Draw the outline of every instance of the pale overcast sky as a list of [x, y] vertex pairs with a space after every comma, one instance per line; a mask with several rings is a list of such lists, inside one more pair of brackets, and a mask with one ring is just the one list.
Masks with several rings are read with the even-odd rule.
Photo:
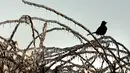
[[[108, 27], [108, 31], [107, 31], [106, 35], [111, 36], [117, 40], [117, 41], [122, 43], [128, 48], [130, 48], [130, 44], [129, 46], [130, 41], [129, 36], [130, 38], [130, 0], [29, 0], [37, 3], [45, 5], [54, 9], [76, 20], [86, 26], [89, 30], [94, 31], [97, 29], [100, 24], [102, 20], [104, 20], [108, 22], [106, 26]], [[5, 20], [12, 19], [18, 19], [23, 15], [27, 15], [40, 17], [50, 19], [52, 18], [53, 19], [54, 17], [53, 13], [50, 12], [45, 10], [45, 9], [38, 8], [31, 6], [26, 5], [22, 3], [22, 0], [1, 0], [0, 5], [0, 22]], [[62, 36], [61, 38], [56, 38], [56, 36], [54, 34], [49, 37], [54, 39], [53, 40], [52, 42], [52, 39], [48, 41], [48, 44], [52, 44], [56, 43], [53, 41], [59, 41], [59, 42], [57, 45], [63, 46], [62, 45], [72, 46], [68, 44], [71, 44], [77, 41], [75, 38], [71, 39], [66, 38]], [[31, 34], [26, 33], [28, 30], [28, 28], [24, 26], [21, 27], [19, 31], [21, 32], [17, 34], [20, 36], [13, 38], [17, 40], [19, 37], [20, 39], [21, 44], [29, 42], [27, 39], [29, 39], [28, 35], [30, 36]], [[0, 36], [3, 36], [8, 37], [8, 36], [13, 28], [15, 26], [10, 25], [8, 26], [0, 26], [0, 30], [1, 35]], [[57, 16], [56, 18], [60, 20], [61, 20], [60, 17]], [[62, 35], [64, 34], [63, 32], [59, 34]], [[65, 41], [67, 40], [70, 40], [70, 42]], [[86, 34], [88, 33], [83, 33]], [[24, 46], [26, 45], [21, 45]], [[68, 33], [64, 33], [66, 34]], [[68, 36], [70, 36], [69, 34]], [[73, 41], [74, 40], [76, 41]]]

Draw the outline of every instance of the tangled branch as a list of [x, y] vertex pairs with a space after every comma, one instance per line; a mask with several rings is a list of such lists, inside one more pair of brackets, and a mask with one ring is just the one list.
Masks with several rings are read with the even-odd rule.
[[[5, 25], [9, 23], [15, 23], [16, 25], [12, 33], [9, 38], [10, 39], [3, 38], [5, 37], [0, 36], [0, 73], [50, 73], [48, 72], [55, 73], [86, 73], [84, 72], [93, 73], [104, 73], [108, 72], [113, 73], [119, 72], [122, 73], [126, 73], [130, 72], [130, 53], [128, 49], [122, 44], [121, 43], [116, 41], [113, 37], [109, 36], [105, 36], [98, 38], [95, 37], [85, 26], [69, 17], [53, 9], [46, 6], [22, 0], [25, 4], [34, 6], [49, 10], [62, 17], [69, 20], [77, 25], [87, 32], [85, 34], [90, 33], [94, 40], [90, 40], [85, 36], [79, 32], [73, 29], [65, 24], [55, 20], [48, 20], [43, 18], [37, 17], [32, 17], [28, 15], [24, 15], [22, 16], [17, 20], [8, 20], [1, 22], [0, 21], [0, 25]], [[52, 46], [54, 47], [49, 47], [44, 44], [44, 40], [48, 40], [46, 38], [49, 32], [50, 33], [54, 31], [66, 31], [76, 37], [80, 42], [80, 44], [69, 46], [71, 47], [63, 47], [65, 48], [58, 47]], [[13, 38], [18, 29], [18, 27], [23, 23], [27, 24], [29, 25], [31, 29], [32, 39], [26, 48], [22, 49], [17, 46], [17, 41], [14, 41]], [[41, 21], [43, 25], [41, 30], [42, 30], [41, 34], [35, 27], [33, 22], [34, 20], [39, 21]], [[59, 25], [59, 27], [55, 26], [52, 28], [48, 29], [48, 23], [53, 23], [53, 25]], [[40, 46], [36, 46], [37, 43]], [[39, 40], [39, 42], [35, 41]]]

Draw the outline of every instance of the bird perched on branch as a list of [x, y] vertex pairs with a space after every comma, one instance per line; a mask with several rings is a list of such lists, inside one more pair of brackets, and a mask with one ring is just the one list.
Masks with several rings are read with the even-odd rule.
[[[106, 21], [102, 21], [100, 27], [98, 27], [98, 28], [95, 33], [94, 31], [92, 34], [101, 35], [105, 35], [105, 34], [107, 31], [106, 23], [108, 23]], [[86, 34], [89, 35], [91, 34]]]

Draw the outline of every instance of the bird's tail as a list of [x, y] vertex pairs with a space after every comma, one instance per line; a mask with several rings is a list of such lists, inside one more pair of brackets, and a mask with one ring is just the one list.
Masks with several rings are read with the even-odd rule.
[[[97, 32], [92, 32], [92, 34], [95, 34]], [[87, 34], [88, 37], [90, 34]]]

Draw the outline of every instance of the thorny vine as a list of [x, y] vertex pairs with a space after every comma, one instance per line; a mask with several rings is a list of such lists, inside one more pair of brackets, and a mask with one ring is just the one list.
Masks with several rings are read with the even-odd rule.
[[[24, 15], [18, 20], [8, 20], [1, 22], [0, 21], [0, 25], [4, 25], [10, 23], [16, 23], [16, 25], [12, 33], [9, 38], [10, 39], [3, 38], [5, 37], [0, 36], [0, 73], [50, 73], [48, 72], [55, 73], [86, 73], [84, 72], [91, 73], [104, 73], [108, 72], [113, 73], [119, 72], [122, 73], [126, 73], [130, 72], [130, 53], [128, 49], [122, 44], [118, 42], [113, 38], [110, 36], [104, 36], [100, 38], [96, 38], [95, 36], [91, 34], [91, 31], [90, 31], [83, 25], [69, 17], [53, 9], [46, 6], [22, 0], [23, 3], [48, 10], [72, 22], [76, 25], [77, 25], [83, 29], [88, 33], [90, 33], [94, 40], [89, 40], [86, 35], [85, 37], [77, 31], [73, 29], [65, 24], [55, 20], [48, 20], [43, 18], [37, 17], [32, 17], [28, 15]], [[47, 33], [52, 32], [57, 30], [59, 31], [63, 30], [64, 31], [69, 31], [69, 33], [71, 33], [80, 40], [81, 44], [79, 44], [69, 47], [62, 48], [58, 47], [47, 47], [44, 43]], [[14, 44], [18, 43], [12, 39], [17, 31], [17, 30], [21, 23], [29, 24], [31, 28], [32, 32], [32, 40], [25, 49], [21, 49], [19, 48]], [[34, 27], [33, 20], [37, 20], [43, 22], [42, 33], [38, 33], [40, 32]], [[52, 23], [57, 24], [62, 27], [54, 27], [50, 29], [47, 29], [48, 23]], [[78, 58], [82, 64], [75, 63], [74, 60]], [[37, 48], [36, 43], [37, 45], [36, 40], [39, 39], [39, 45]], [[95, 66], [98, 61], [100, 61], [99, 66], [97, 67]], [[31, 50], [31, 55], [26, 54]], [[51, 69], [52, 66], [55, 66], [55, 69]], [[58, 62], [61, 65], [57, 65]]]

